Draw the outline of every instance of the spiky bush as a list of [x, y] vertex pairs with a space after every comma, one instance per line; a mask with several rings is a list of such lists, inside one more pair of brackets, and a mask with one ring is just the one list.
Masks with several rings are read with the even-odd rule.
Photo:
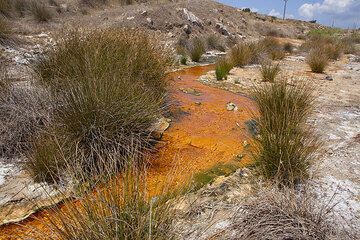
[[241, 44], [235, 45], [235, 46], [231, 48], [229, 55], [232, 62], [234, 66], [239, 67], [244, 67], [244, 66], [249, 64], [256, 63], [258, 59], [258, 54], [257, 47], [255, 44], [249, 43], [243, 43]]
[[227, 77], [230, 71], [233, 67], [232, 63], [226, 58], [222, 58], [216, 62], [216, 67], [215, 72], [217, 80], [221, 81], [219, 80], [227, 79]]
[[323, 46], [323, 51], [325, 52], [329, 59], [334, 60], [338, 60], [341, 56], [344, 49], [341, 43], [337, 42], [333, 44], [330, 44]]
[[268, 55], [270, 59], [275, 60], [281, 60], [285, 57], [285, 53], [283, 48], [282, 46], [277, 39], [271, 37], [267, 37], [260, 41], [259, 40], [258, 47], [263, 50], [262, 51]]
[[280, 72], [281, 70], [279, 64], [273, 64], [273, 63], [269, 61], [266, 61], [262, 63], [261, 68], [261, 73], [263, 80], [263, 81], [268, 82], [274, 82], [275, 80], [275, 79]]
[[236, 235], [238, 239], [257, 240], [280, 239], [322, 239], [326, 240], [337, 239], [343, 239], [345, 232], [341, 228], [336, 226], [332, 221], [333, 207], [336, 203], [323, 201], [308, 189], [304, 190], [300, 192], [290, 188], [285, 187], [280, 189], [275, 187], [266, 188], [262, 187], [253, 198], [249, 199], [240, 209], [234, 218], [235, 223], [230, 227]]
[[307, 57], [307, 62], [311, 69], [313, 73], [323, 73], [325, 69], [328, 64], [329, 59], [327, 54], [324, 51], [324, 49], [318, 48], [319, 49], [315, 49], [311, 50]]
[[[153, 146], [154, 139], [151, 134], [153, 125], [164, 111], [167, 81], [164, 80], [167, 69], [172, 60], [166, 48], [156, 42], [156, 37], [152, 38], [141, 31], [125, 29], [117, 30], [97, 30], [88, 32], [74, 31], [62, 39], [58, 40], [56, 48], [49, 52], [35, 65], [34, 69], [43, 85], [50, 88], [53, 94], [62, 103], [57, 107], [54, 117], [54, 123], [51, 130], [58, 142], [64, 157], [81, 163], [82, 171], [103, 167], [101, 159], [105, 159], [113, 151], [126, 153], [129, 148], [134, 145], [143, 151]], [[39, 162], [36, 157], [36, 148], [30, 160], [35, 165]], [[124, 159], [119, 158], [119, 166]]]
[[308, 171], [316, 150], [318, 146], [317, 143], [305, 127], [305, 123], [312, 109], [313, 102], [312, 91], [304, 85], [297, 85], [291, 86], [285, 81], [280, 81], [268, 86], [257, 86], [254, 90], [252, 95], [258, 105], [259, 111], [258, 123], [260, 134], [258, 141], [258, 148], [255, 153], [255, 163], [259, 174], [266, 179], [274, 180], [284, 185], [291, 185], [299, 182], [308, 176]]
[[192, 42], [189, 47], [189, 54], [193, 62], [199, 62], [202, 56], [206, 51], [205, 50], [205, 46], [203, 40], [199, 38], [194, 38], [192, 41]]

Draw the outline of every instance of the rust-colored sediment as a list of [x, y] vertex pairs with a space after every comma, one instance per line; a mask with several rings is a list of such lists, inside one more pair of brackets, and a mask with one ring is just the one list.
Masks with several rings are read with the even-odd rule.
[[[236, 155], [243, 152], [243, 142], [249, 137], [244, 122], [250, 119], [255, 108], [254, 103], [249, 99], [243, 96], [204, 85], [195, 80], [201, 75], [208, 71], [213, 69], [213, 65], [186, 69], [170, 74], [172, 81], [170, 92], [174, 103], [173, 109], [176, 113], [171, 125], [162, 138], [164, 142], [159, 151], [154, 157], [148, 170], [147, 183], [149, 194], [153, 196], [159, 193], [165, 184], [172, 189], [187, 183], [194, 173], [211, 168], [215, 165], [232, 161]], [[33, 215], [28, 219], [18, 224], [9, 224], [0, 228], [0, 239], [26, 239], [31, 237], [31, 229], [42, 230], [46, 236], [47, 229], [43, 223], [51, 213], [51, 210], [45, 210]], [[225, 105], [229, 102], [233, 102], [239, 107], [238, 111], [228, 111]], [[182, 92], [180, 88], [185, 89], [192, 88], [202, 93], [194, 95]], [[245, 156], [241, 163], [247, 163], [250, 159]]]

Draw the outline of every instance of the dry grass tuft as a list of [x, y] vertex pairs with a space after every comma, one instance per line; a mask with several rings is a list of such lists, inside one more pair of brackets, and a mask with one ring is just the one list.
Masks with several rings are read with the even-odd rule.
[[343, 235], [340, 234], [341, 230], [331, 222], [331, 214], [334, 203], [324, 203], [319, 200], [314, 193], [308, 192], [304, 190], [300, 192], [291, 188], [286, 187], [281, 189], [275, 187], [268, 189], [262, 189], [257, 193], [256, 197], [252, 198], [237, 214], [238, 218], [232, 227], [236, 232], [237, 239], [257, 240], [298, 239], [343, 239]]
[[266, 61], [262, 63], [261, 68], [261, 76], [262, 74], [263, 81], [268, 82], [274, 82], [275, 80], [275, 79], [280, 72], [281, 71], [280, 66], [279, 64], [273, 64], [273, 63], [269, 61]]
[[252, 95], [258, 106], [260, 115], [258, 119], [258, 124], [260, 135], [257, 146], [258, 148], [255, 152], [255, 163], [258, 173], [265, 179], [274, 180], [284, 185], [291, 185], [296, 184], [307, 178], [310, 165], [314, 158], [315, 153], [319, 145], [305, 126], [306, 121], [312, 110], [313, 101], [312, 92], [305, 84], [299, 85], [290, 85], [284, 80], [265, 86], [256, 86]]
[[250, 64], [255, 64], [259, 62], [260, 60], [260, 56], [262, 52], [262, 48], [256, 43], [242, 43], [232, 47], [229, 54], [229, 58], [230, 58], [234, 66], [239, 67], [243, 67]]
[[6, 43], [10, 41], [12, 37], [12, 31], [10, 25], [7, 20], [4, 19], [0, 17], [0, 44], [2, 44]]
[[30, 6], [30, 10], [36, 21], [41, 22], [46, 22], [50, 21], [53, 17], [53, 15], [51, 11], [46, 5], [47, 4], [37, 1], [32, 1]]
[[199, 62], [202, 56], [206, 51], [205, 50], [205, 46], [203, 40], [199, 38], [194, 38], [192, 41], [191, 45], [188, 47], [190, 58], [191, 56], [192, 61], [197, 62]]
[[285, 43], [283, 47], [284, 51], [288, 53], [292, 53], [294, 50], [294, 45], [292, 43], [288, 42], [286, 43]]
[[319, 48], [318, 49], [314, 49], [310, 51], [307, 57], [307, 62], [311, 69], [313, 73], [323, 73], [325, 69], [328, 64], [329, 60], [328, 56], [324, 51], [323, 49]]
[[48, 92], [45, 90], [35, 86], [28, 86], [16, 87], [8, 84], [6, 88], [1, 90], [0, 105], [0, 110], [1, 114], [0, 119], [0, 156], [8, 158], [25, 154], [31, 147], [32, 143], [32, 138], [38, 134], [41, 128], [49, 122], [51, 118], [52, 106], [51, 98]]
[[258, 42], [258, 48], [262, 49], [262, 51], [268, 55], [270, 59], [275, 60], [280, 60], [284, 59], [285, 55], [284, 49], [277, 39], [271, 37], [267, 37]]
[[223, 59], [219, 59], [216, 63], [216, 68], [215, 72], [217, 80], [219, 81], [224, 79], [226, 80], [229, 73], [233, 67], [232, 63], [226, 58], [221, 58]]
[[12, 0], [0, 0], [0, 14], [4, 16], [9, 17], [12, 15]]
[[24, 17], [26, 12], [27, 11], [30, 9], [30, 2], [25, 0], [15, 0], [14, 3], [14, 11], [19, 15], [17, 16]]
[[250, 45], [244, 44], [238, 44], [240, 45], [236, 45], [231, 49], [230, 53], [230, 57], [233, 64], [237, 67], [243, 67], [251, 62], [252, 52], [249, 46]]
[[227, 51], [226, 50], [223, 43], [222, 43], [220, 39], [217, 35], [213, 34], [211, 35], [209, 35], [206, 40], [207, 40], [207, 45], [208, 49], [213, 50], [217, 50], [223, 52]]
[[[138, 146], [139, 151], [152, 150], [155, 140], [151, 133], [153, 125], [164, 112], [166, 104], [165, 100], [167, 83], [164, 76], [172, 60], [168, 51], [153, 38], [141, 31], [124, 29], [118, 30], [96, 30], [88, 32], [73, 31], [68, 36], [58, 40], [56, 49], [48, 52], [46, 56], [36, 64], [35, 69], [42, 84], [49, 87], [56, 98], [61, 102], [55, 112], [53, 127], [49, 131], [56, 141], [63, 158], [58, 159], [41, 157], [37, 152], [43, 150], [36, 148], [30, 160], [34, 177], [43, 173], [37, 173], [37, 164], [42, 165], [44, 159], [50, 162], [44, 164], [62, 166], [51, 161], [76, 161], [83, 172], [90, 171], [103, 168], [103, 162], [114, 152], [125, 154], [131, 146]], [[119, 168], [123, 164], [124, 158], [118, 157]]]

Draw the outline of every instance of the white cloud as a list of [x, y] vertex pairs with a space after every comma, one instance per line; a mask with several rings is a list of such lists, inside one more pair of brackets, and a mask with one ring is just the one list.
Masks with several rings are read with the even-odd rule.
[[268, 14], [269, 16], [282, 17], [282, 16], [279, 12], [274, 9], [272, 9]]
[[[280, 18], [284, 17], [283, 16], [282, 14], [274, 9], [273, 9], [267, 14], [270, 16], [274, 16]], [[294, 15], [290, 14], [286, 14], [286, 18], [294, 18]]]
[[299, 14], [303, 17], [308, 19], [312, 19], [318, 16], [327, 15], [336, 16], [343, 19], [348, 19], [355, 18], [359, 14], [360, 8], [360, 0], [323, 0], [323, 3], [318, 2], [313, 4], [307, 3], [303, 4], [299, 9]]

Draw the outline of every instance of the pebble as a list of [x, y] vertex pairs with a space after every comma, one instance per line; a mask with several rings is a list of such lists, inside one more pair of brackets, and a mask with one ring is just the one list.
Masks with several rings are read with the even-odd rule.
[[328, 75], [328, 76], [325, 77], [325, 80], [332, 81], [333, 81], [333, 77]]
[[237, 111], [238, 109], [237, 105], [235, 103], [231, 102], [230, 102], [228, 103], [227, 103], [226, 107], [228, 111]]

